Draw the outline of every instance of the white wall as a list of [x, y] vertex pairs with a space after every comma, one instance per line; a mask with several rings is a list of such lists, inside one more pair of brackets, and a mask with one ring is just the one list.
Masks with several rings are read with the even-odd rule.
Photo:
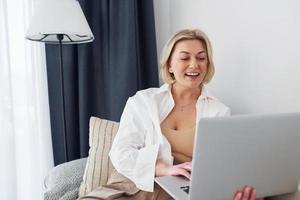
[[181, 28], [194, 27], [200, 28], [206, 32], [210, 38], [214, 49], [214, 58], [216, 69], [216, 74], [213, 80], [209, 85], [210, 90], [226, 104], [232, 108], [233, 114], [250, 113], [263, 113], [286, 112], [300, 111], [300, 11], [300, 1], [296, 0], [254, 0], [250, 1], [242, 0], [229, 0], [225, 1], [213, 0], [154, 0], [156, 20], [157, 42], [158, 52], [160, 55], [163, 45], [171, 34]]

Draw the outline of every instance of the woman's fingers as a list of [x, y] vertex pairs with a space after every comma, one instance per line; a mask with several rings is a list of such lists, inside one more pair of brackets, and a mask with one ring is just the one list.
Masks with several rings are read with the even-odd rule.
[[256, 190], [254, 189], [252, 189], [251, 192], [250, 200], [256, 200]]
[[180, 164], [174, 166], [176, 167], [186, 169], [186, 170], [191, 171], [192, 166], [191, 162], [187, 162], [183, 163]]
[[243, 188], [242, 195], [242, 200], [252, 200], [252, 198], [250, 198], [251, 194], [251, 190], [252, 190], [250, 187], [246, 186]]
[[242, 191], [238, 191], [234, 194], [233, 199], [234, 200], [263, 200], [263, 198], [256, 199], [256, 190], [254, 188], [247, 186], [245, 186]]
[[173, 175], [180, 175], [184, 176], [189, 179], [191, 178], [191, 173], [190, 175], [191, 167], [191, 162], [188, 162], [182, 163], [178, 165], [168, 165], [162, 161], [161, 160], [157, 160], [156, 164], [155, 173], [156, 176]]
[[242, 193], [238, 191], [234, 194], [233, 200], [241, 200], [242, 196]]
[[191, 175], [189, 171], [183, 168], [177, 166], [176, 168], [175, 165], [172, 169], [171, 175], [181, 175], [189, 179], [191, 178]]
[[184, 169], [179, 169], [179, 175], [181, 175], [189, 179], [190, 180], [191, 179], [191, 175], [190, 172]]
[[189, 171], [193, 170], [192, 169], [191, 163], [184, 165], [183, 168]]

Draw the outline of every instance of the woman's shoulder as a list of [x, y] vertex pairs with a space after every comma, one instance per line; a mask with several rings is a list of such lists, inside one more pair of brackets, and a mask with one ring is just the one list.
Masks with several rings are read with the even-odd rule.
[[212, 101], [215, 107], [221, 109], [229, 109], [229, 107], [223, 103], [223, 102], [216, 98], [215, 97]]
[[215, 98], [207, 97], [207, 103], [203, 104], [206, 108], [205, 110], [204, 108], [204, 115], [211, 116], [229, 116], [231, 112], [230, 108], [219, 100], [220, 99]]
[[210, 92], [205, 88], [203, 92], [203, 98], [206, 98], [208, 101], [210, 106], [211, 106], [217, 110], [229, 110], [231, 109], [220, 100], [216, 97]]

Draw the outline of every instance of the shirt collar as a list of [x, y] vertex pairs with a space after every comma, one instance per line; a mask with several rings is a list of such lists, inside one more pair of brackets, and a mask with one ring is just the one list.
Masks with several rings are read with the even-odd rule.
[[207, 89], [205, 85], [203, 85], [202, 89], [201, 94], [198, 99], [200, 100], [205, 99], [210, 99], [217, 100], [217, 98], [212, 95]]
[[[201, 94], [198, 99], [199, 100], [208, 99], [212, 99], [217, 100], [217, 98], [212, 95], [207, 89], [204, 84], [202, 88]], [[166, 92], [170, 93], [171, 96], [171, 84], [168, 84], [166, 83], [164, 84], [157, 90], [157, 94], [163, 93]]]

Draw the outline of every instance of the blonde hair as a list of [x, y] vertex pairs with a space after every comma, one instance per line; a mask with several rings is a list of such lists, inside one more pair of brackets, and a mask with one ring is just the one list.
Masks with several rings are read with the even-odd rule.
[[175, 46], [179, 41], [186, 40], [197, 40], [201, 41], [203, 45], [206, 50], [208, 61], [207, 72], [204, 78], [203, 83], [207, 83], [211, 80], [213, 76], [215, 71], [214, 64], [212, 58], [212, 49], [211, 44], [208, 38], [205, 33], [198, 29], [184, 29], [175, 33], [168, 41], [165, 45], [163, 49], [160, 64], [162, 78], [164, 82], [169, 84], [174, 83], [175, 80], [173, 75], [169, 72], [169, 64], [172, 53]]

